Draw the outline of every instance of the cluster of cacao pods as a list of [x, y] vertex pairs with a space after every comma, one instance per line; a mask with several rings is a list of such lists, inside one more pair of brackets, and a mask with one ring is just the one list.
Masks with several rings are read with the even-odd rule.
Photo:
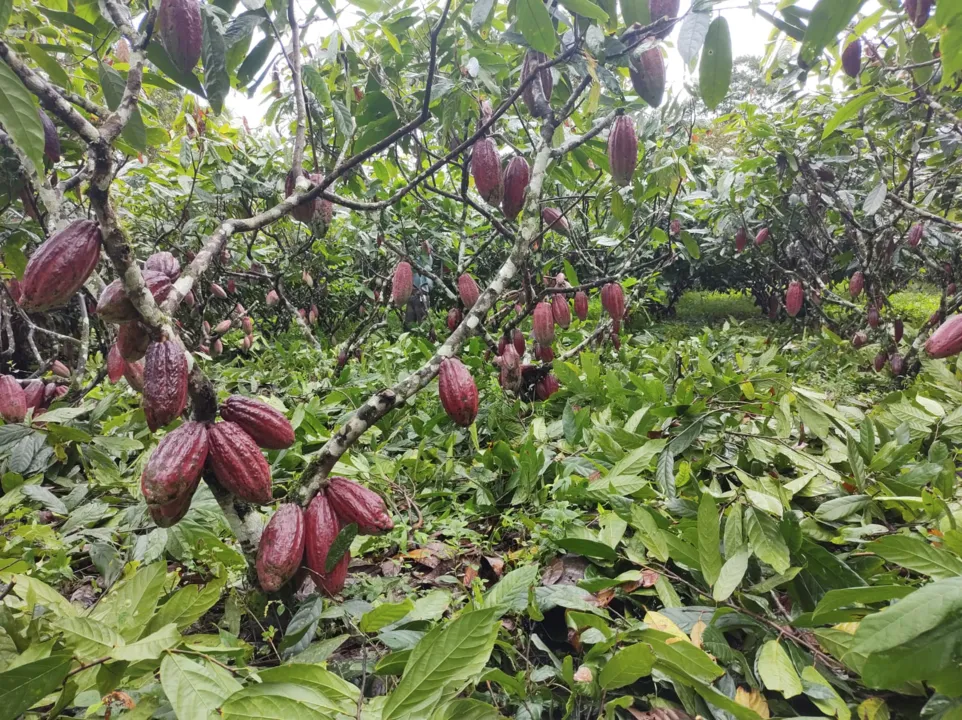
[[151, 517], [160, 527], [169, 527], [185, 517], [205, 467], [209, 468], [221, 486], [243, 500], [265, 505], [272, 500], [270, 469], [260, 449], [284, 449], [294, 443], [294, 431], [286, 417], [265, 403], [240, 396], [231, 396], [221, 405], [220, 412], [223, 422], [215, 423], [187, 421], [164, 437], [149, 458], [141, 479], [141, 486]]
[[19, 381], [11, 375], [0, 375], [0, 415], [6, 423], [19, 423], [24, 421], [28, 410], [32, 410], [35, 418], [43, 414], [51, 403], [68, 393], [68, 387], [51, 382], [45, 383], [40, 380]]
[[[301, 222], [316, 228], [320, 235], [324, 235], [333, 218], [333, 205], [331, 201], [319, 196], [310, 201], [296, 206], [291, 211], [291, 216]], [[291, 169], [285, 179], [285, 196], [289, 197], [296, 193], [296, 182], [299, 176]], [[324, 176], [318, 173], [303, 173], [312, 185], [317, 185], [323, 182]], [[304, 271], [308, 278], [311, 276]], [[313, 285], [312, 280], [308, 285]]]
[[361, 534], [379, 534], [393, 529], [393, 522], [381, 497], [372, 491], [343, 477], [332, 477], [325, 488], [317, 493], [304, 512], [297, 504], [289, 503], [281, 505], [271, 518], [262, 535], [258, 548], [256, 567], [259, 584], [265, 592], [275, 592], [285, 585], [303, 564], [316, 586], [331, 596], [339, 593], [345, 584], [350, 557], [349, 551], [345, 550], [341, 556], [329, 563], [329, 554], [342, 528], [354, 523]]

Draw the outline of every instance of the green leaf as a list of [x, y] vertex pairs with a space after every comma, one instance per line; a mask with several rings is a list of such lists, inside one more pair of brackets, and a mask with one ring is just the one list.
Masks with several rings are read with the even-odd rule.
[[864, 3], [865, 0], [819, 0], [812, 11], [799, 56], [799, 64], [804, 68], [809, 68], [813, 66], [825, 47], [835, 42], [838, 34], [843, 31]]
[[590, 0], [560, 0], [560, 3], [571, 12], [580, 16], [595, 20], [603, 24], [607, 22], [609, 18], [608, 13]]
[[724, 670], [716, 664], [708, 654], [690, 642], [670, 633], [651, 629], [645, 629], [640, 634], [640, 639], [649, 645], [658, 661], [656, 665], [659, 669], [665, 666], [675, 668], [700, 681], [710, 683], [724, 674]]
[[0, 720], [13, 720], [22, 714], [61, 685], [69, 671], [72, 660], [70, 653], [57, 653], [45, 658], [19, 666], [0, 674]]
[[154, 633], [135, 642], [117, 648], [110, 654], [114, 659], [132, 662], [138, 662], [146, 660], [153, 660], [159, 658], [164, 651], [175, 647], [181, 643], [182, 638], [175, 624], [171, 623], [163, 627]]
[[162, 661], [160, 669], [161, 686], [178, 720], [215, 720], [220, 717], [218, 710], [223, 701], [241, 690], [243, 686], [229, 673], [208, 662], [196, 662], [178, 654], [167, 654]]
[[719, 544], [720, 525], [717, 507], [713, 498], [709, 493], [703, 491], [699, 505], [697, 522], [699, 563], [703, 575], [709, 586], [713, 586], [718, 579], [722, 566], [722, 559]]
[[203, 34], [202, 53], [204, 73], [204, 85], [208, 101], [217, 115], [222, 111], [224, 102], [230, 89], [230, 78], [226, 65], [226, 46], [224, 38], [222, 25], [212, 11], [203, 6]]
[[629, 26], [635, 23], [645, 26], [651, 23], [649, 0], [621, 0], [621, 10], [625, 25]]
[[12, 12], [13, 0], [0, 0], [0, 32], [3, 32], [7, 26]]
[[722, 568], [713, 589], [713, 599], [717, 602], [723, 602], [728, 599], [742, 581], [746, 572], [751, 555], [750, 551], [745, 550], [728, 558]]
[[744, 519], [745, 530], [752, 550], [758, 558], [772, 566], [777, 573], [784, 573], [790, 566], [790, 553], [784, 539], [780, 533], [778, 524], [766, 514], [754, 508], [746, 508]]
[[700, 65], [699, 85], [702, 99], [710, 109], [716, 108], [727, 95], [731, 83], [733, 64], [731, 37], [728, 24], [724, 17], [720, 16], [713, 20], [709, 28], [702, 53]]
[[0, 123], [16, 145], [42, 175], [43, 168], [44, 133], [37, 107], [32, 96], [20, 80], [5, 62], [0, 62]]
[[676, 497], [676, 490], [674, 478], [674, 456], [668, 447], [661, 452], [658, 459], [656, 471], [656, 482], [664, 495], [668, 498], [671, 499]]
[[892, 535], [880, 539], [867, 545], [866, 549], [893, 563], [936, 579], [952, 578], [962, 575], [962, 560], [945, 550], [936, 547], [919, 538], [902, 535]]
[[[147, 49], [147, 58], [169, 78], [184, 88], [202, 97], [206, 97], [204, 90], [197, 77], [192, 73], [186, 73], [180, 70], [172, 61], [160, 42], [151, 42]], [[269, 37], [264, 39], [273, 45], [273, 38]]]
[[114, 585], [91, 611], [88, 616], [114, 627], [128, 640], [138, 637], [153, 614], [160, 597], [166, 577], [166, 563], [160, 562], [138, 569], [132, 577]]
[[553, 56], [557, 46], [557, 37], [549, 13], [542, 0], [517, 0], [516, 9], [518, 31], [522, 34], [531, 47], [548, 55]]
[[101, 623], [89, 618], [73, 617], [66, 617], [57, 619], [55, 626], [64, 633], [64, 643], [73, 653], [79, 659], [88, 661], [100, 658], [111, 653], [112, 649], [123, 646], [125, 641], [115, 630]]
[[630, 685], [642, 677], [650, 675], [654, 665], [655, 657], [650, 647], [643, 642], [620, 649], [603, 665], [599, 678], [599, 685], [604, 690], [614, 689]]
[[822, 140], [826, 139], [846, 121], [857, 116], [859, 111], [877, 98], [877, 94], [873, 91], [869, 91], [850, 101], [840, 109], [836, 113], [826, 125], [822, 134]]
[[289, 720], [294, 718], [312, 720], [332, 720], [339, 711], [337, 705], [330, 699], [312, 687], [291, 683], [266, 683], [258, 685], [249, 685], [230, 696], [221, 707], [220, 716], [225, 720]]
[[226, 576], [213, 580], [205, 586], [195, 584], [186, 586], [180, 589], [165, 602], [151, 619], [145, 632], [151, 633], [169, 623], [175, 623], [181, 630], [185, 629], [202, 617], [205, 613], [219, 601], [226, 581]]
[[373, 633], [404, 618], [414, 607], [414, 603], [409, 598], [397, 603], [382, 603], [366, 613], [360, 618], [359, 628], [362, 632]]
[[34, 62], [47, 73], [49, 77], [54, 83], [62, 88], [70, 88], [70, 81], [68, 76], [59, 62], [42, 48], [34, 43], [23, 41], [22, 44], [27, 53]]
[[479, 700], [468, 698], [464, 698], [452, 701], [433, 715], [430, 720], [501, 720], [502, 716], [496, 708]]
[[867, 495], [852, 495], [833, 499], [822, 504], [817, 508], [814, 514], [817, 519], [827, 522], [833, 522], [842, 520], [863, 509], [871, 503], [871, 497]]
[[618, 557], [617, 553], [610, 545], [589, 539], [577, 537], [571, 537], [558, 540], [556, 544], [563, 549], [576, 554], [612, 562], [616, 561]]
[[496, 609], [498, 617], [508, 612], [523, 612], [527, 606], [530, 589], [537, 581], [539, 567], [533, 564], [516, 568], [505, 575], [486, 593], [482, 607]]
[[813, 621], [817, 623], [820, 615], [828, 614], [835, 610], [856, 604], [872, 604], [905, 597], [915, 591], [913, 587], [898, 585], [889, 585], [885, 586], [874, 586], [829, 590], [821, 599], [813, 612]]
[[851, 713], [845, 702], [838, 694], [832, 686], [819, 672], [813, 664], [803, 668], [802, 677], [805, 694], [809, 696], [817, 707], [823, 712], [831, 716], [835, 716], [842, 720], [849, 720]]
[[325, 568], [326, 572], [331, 572], [350, 549], [352, 543], [358, 532], [358, 527], [356, 523], [349, 523], [340, 530], [334, 541], [329, 549], [325, 564]]
[[756, 661], [756, 671], [767, 689], [781, 693], [786, 699], [797, 696], [803, 692], [802, 682], [787, 652], [777, 640], [770, 640], [763, 645], [758, 654]]
[[422, 638], [411, 654], [400, 682], [385, 704], [381, 720], [421, 720], [461, 691], [471, 678], [482, 671], [492, 650], [499, 626], [494, 608], [464, 613], [448, 624], [438, 626]]

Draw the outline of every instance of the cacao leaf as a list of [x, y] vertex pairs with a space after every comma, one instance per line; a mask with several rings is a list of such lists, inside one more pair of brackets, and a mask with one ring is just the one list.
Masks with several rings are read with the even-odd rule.
[[549, 13], [542, 0], [518, 0], [515, 8], [516, 12], [518, 29], [532, 48], [553, 57], [557, 46], [557, 37]]
[[223, 26], [219, 19], [207, 5], [202, 5], [203, 27], [203, 36], [202, 53], [204, 72], [204, 85], [208, 101], [216, 114], [220, 114], [225, 100], [230, 89], [230, 79], [226, 66], [226, 47]]
[[0, 123], [16, 145], [21, 150], [39, 172], [43, 173], [44, 132], [36, 104], [28, 90], [5, 62], [0, 64]]
[[726, 96], [731, 82], [733, 64], [731, 38], [727, 21], [722, 17], [717, 17], [710, 25], [706, 38], [701, 60], [699, 85], [702, 98], [706, 105], [711, 109], [717, 107]]

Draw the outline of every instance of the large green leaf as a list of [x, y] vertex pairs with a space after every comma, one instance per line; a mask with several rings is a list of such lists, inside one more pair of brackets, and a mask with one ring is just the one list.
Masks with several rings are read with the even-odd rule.
[[824, 48], [833, 43], [838, 35], [849, 23], [866, 0], [819, 0], [813, 10], [805, 34], [799, 57], [799, 63], [804, 67], [812, 67]]
[[608, 21], [608, 13], [590, 0], [559, 0], [561, 4], [571, 12], [584, 17], [595, 20], [603, 24]]
[[57, 653], [45, 658], [19, 666], [0, 674], [0, 720], [13, 720], [22, 714], [39, 701], [57, 689], [63, 682], [70, 668], [72, 660], [70, 653]]
[[699, 564], [706, 581], [710, 586], [714, 585], [718, 578], [722, 567], [722, 560], [719, 543], [720, 525], [717, 507], [713, 498], [705, 491], [700, 500], [697, 520]]
[[0, 61], [0, 123], [16, 145], [30, 161], [39, 172], [43, 172], [44, 133], [37, 106], [31, 94], [6, 63]]
[[891, 535], [880, 539], [868, 545], [867, 549], [874, 552], [888, 561], [917, 572], [922, 573], [936, 579], [952, 578], [962, 575], [962, 560], [947, 551], [932, 545], [919, 538], [905, 535]]
[[515, 7], [517, 18], [517, 27], [531, 47], [549, 55], [553, 55], [557, 46], [557, 37], [549, 14], [542, 0], [518, 0]]
[[178, 720], [216, 720], [219, 716], [218, 709], [224, 700], [241, 690], [242, 686], [231, 674], [210, 663], [196, 662], [181, 655], [169, 654], [162, 660], [160, 671], [161, 685], [168, 700], [173, 708]]
[[699, 86], [702, 99], [711, 110], [717, 107], [728, 93], [732, 77], [733, 63], [731, 36], [728, 24], [724, 17], [718, 16], [710, 25], [705, 41], [700, 64]]
[[203, 18], [203, 32], [202, 53], [204, 72], [204, 86], [208, 101], [215, 113], [220, 113], [230, 88], [230, 79], [226, 65], [226, 54], [227, 50], [224, 35], [223, 27], [219, 19], [210, 9], [204, 7]]
[[643, 642], [620, 649], [603, 666], [599, 678], [599, 686], [605, 690], [615, 689], [629, 685], [633, 683], [640, 678], [651, 674], [654, 665], [655, 657], [650, 646]]
[[772, 566], [779, 574], [787, 571], [790, 565], [790, 555], [788, 547], [779, 530], [779, 526], [773, 519], [763, 512], [755, 508], [746, 508], [744, 519], [745, 531], [753, 552], [758, 558]]
[[775, 640], [770, 640], [763, 645], [758, 654], [756, 662], [756, 671], [767, 689], [779, 692], [787, 699], [803, 693], [802, 682], [788, 654], [779, 641]]

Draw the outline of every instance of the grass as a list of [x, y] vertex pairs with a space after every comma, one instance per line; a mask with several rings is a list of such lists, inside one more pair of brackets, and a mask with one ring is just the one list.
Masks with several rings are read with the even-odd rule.
[[747, 320], [760, 318], [760, 311], [749, 293], [734, 291], [723, 292], [719, 291], [688, 291], [680, 298], [676, 305], [676, 319], [680, 322], [698, 323], [713, 322], [721, 322], [730, 318], [738, 320]]

